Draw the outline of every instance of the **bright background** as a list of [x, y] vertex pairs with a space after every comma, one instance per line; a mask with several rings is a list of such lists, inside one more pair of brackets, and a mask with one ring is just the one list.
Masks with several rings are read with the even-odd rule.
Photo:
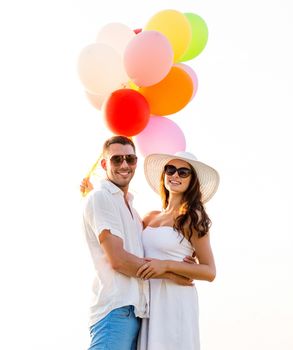
[[[161, 10], [168, 9], [197, 13], [205, 19], [209, 29], [209, 42], [200, 56], [186, 63], [197, 72], [200, 88], [194, 100], [173, 118], [183, 131], [187, 141], [187, 150], [194, 152], [199, 159], [215, 167], [221, 173], [220, 189], [207, 208], [213, 222], [211, 233], [218, 274], [214, 283], [197, 282], [199, 289], [202, 350], [224, 349], [229, 350], [291, 350], [293, 346], [292, 328], [293, 324], [292, 239], [292, 134], [291, 130], [293, 85], [292, 4], [291, 0], [201, 1], [130, 1], [64, 0], [40, 1], [2, 1], [0, 8], [1, 61], [0, 68], [0, 117], [1, 174], [0, 311], [0, 349], [85, 350], [88, 344], [87, 316], [93, 270], [81, 228], [81, 200], [79, 194], [79, 183], [96, 159], [103, 141], [109, 136], [100, 114], [87, 101], [77, 75], [76, 62], [81, 48], [93, 42], [100, 27], [111, 22], [121, 22], [132, 28], [142, 27], [151, 16]], [[160, 205], [158, 200], [144, 182], [141, 167], [133, 184], [137, 197], [137, 206], [141, 214]]]

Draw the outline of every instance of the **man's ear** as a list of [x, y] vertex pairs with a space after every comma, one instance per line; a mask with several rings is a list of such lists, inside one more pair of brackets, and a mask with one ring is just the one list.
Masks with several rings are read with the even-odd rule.
[[101, 161], [101, 165], [104, 170], [107, 170], [106, 161], [106, 159], [102, 159]]

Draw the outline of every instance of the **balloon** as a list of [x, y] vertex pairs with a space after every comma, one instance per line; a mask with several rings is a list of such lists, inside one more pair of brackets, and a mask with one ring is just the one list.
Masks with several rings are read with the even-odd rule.
[[196, 74], [192, 68], [187, 65], [182, 63], [177, 63], [179, 64], [174, 65], [182, 69], [189, 75], [192, 80], [193, 84], [193, 93], [190, 100], [192, 100], [194, 97], [197, 91], [198, 87], [198, 79]]
[[138, 29], [134, 29], [134, 33], [137, 34], [138, 34], [143, 30], [140, 28], [136, 28]]
[[106, 97], [103, 95], [95, 95], [90, 93], [86, 91], [85, 92], [86, 96], [91, 104], [96, 108], [96, 109], [101, 110], [104, 100], [105, 102]]
[[115, 134], [130, 136], [140, 133], [146, 126], [150, 117], [150, 111], [148, 103], [140, 93], [134, 90], [128, 89], [121, 89], [113, 92], [104, 104], [103, 108], [105, 121], [109, 129]]
[[208, 29], [206, 24], [204, 20], [199, 16], [195, 14], [191, 13], [184, 13], [184, 14], [188, 20], [191, 26], [192, 38], [187, 50], [181, 58], [180, 61], [185, 61], [190, 60], [197, 56], [202, 52], [206, 45], [208, 38]]
[[121, 56], [110, 46], [100, 43], [96, 43], [86, 46], [81, 52], [78, 61], [78, 71], [81, 81], [88, 92], [99, 95], [106, 95], [126, 84], [129, 79], [125, 71]]
[[179, 151], [185, 151], [186, 143], [184, 135], [182, 131], [176, 123], [169, 119], [165, 117], [151, 116], [147, 125], [142, 132], [135, 136], [134, 140], [140, 152], [144, 157], [152, 153], [162, 153], [173, 154]]
[[161, 81], [157, 84], [152, 86], [139, 88], [139, 92], [146, 98], [150, 106], [151, 114], [159, 115], [161, 116], [176, 113], [186, 105], [190, 100], [193, 93], [193, 84], [192, 80], [188, 74], [182, 69], [178, 67], [173, 66], [167, 76]]
[[123, 56], [125, 48], [128, 43], [135, 35], [134, 31], [125, 25], [121, 23], [110, 23], [106, 25], [99, 31], [97, 35], [96, 42], [106, 44], [110, 46]]
[[127, 89], [128, 88], [138, 91], [139, 89], [139, 88], [133, 81], [129, 81], [127, 85]]
[[164, 78], [170, 70], [173, 63], [173, 53], [172, 48], [168, 40], [164, 35], [157, 31], [143, 31], [135, 36], [128, 44], [124, 53], [124, 63], [127, 74], [137, 86], [148, 86], [156, 84]]
[[174, 54], [174, 62], [178, 62], [187, 49], [190, 43], [191, 39], [191, 27], [189, 22], [185, 15], [175, 10], [163, 10], [151, 17], [144, 29], [147, 30], [156, 30], [160, 32], [166, 36], [170, 43], [172, 47]]

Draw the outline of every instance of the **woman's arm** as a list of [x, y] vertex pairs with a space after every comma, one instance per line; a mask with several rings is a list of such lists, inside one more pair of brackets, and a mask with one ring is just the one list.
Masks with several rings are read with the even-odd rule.
[[165, 272], [170, 272], [192, 279], [211, 281], [213, 281], [216, 275], [216, 269], [213, 255], [210, 243], [209, 234], [208, 234], [201, 238], [192, 237], [191, 242], [194, 247], [196, 247], [197, 256], [198, 260], [198, 264], [190, 264], [186, 262], [181, 262], [170, 260], [159, 260], [153, 259], [139, 268], [137, 272], [137, 276], [146, 279], [152, 278], [156, 278], [157, 275], [161, 275]]
[[[175, 283], [180, 285], [189, 286], [193, 285], [193, 280], [187, 277], [183, 276], [182, 275], [167, 271], [162, 271], [162, 273], [157, 272], [156, 276], [151, 277], [153, 278], [164, 279], [169, 279], [173, 281]], [[146, 228], [154, 217], [159, 214], [160, 214], [160, 211], [151, 211], [145, 215], [142, 221], [143, 223], [143, 228]], [[186, 261], [190, 264], [195, 263], [195, 260], [191, 257], [185, 257]], [[153, 259], [149, 258], [151, 259], [145, 259], [149, 262]], [[137, 272], [137, 277], [141, 277]], [[162, 260], [156, 260], [162, 262], [164, 261]]]

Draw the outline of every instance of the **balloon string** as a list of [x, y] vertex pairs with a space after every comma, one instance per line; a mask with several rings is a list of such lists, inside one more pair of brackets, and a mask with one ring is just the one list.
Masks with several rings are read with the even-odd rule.
[[95, 162], [89, 171], [86, 176], [86, 178], [90, 178], [91, 174], [92, 175], [96, 168], [99, 162], [102, 157], [102, 155], [100, 155], [96, 162]]
[[[99, 157], [88, 172], [85, 177], [85, 179], [89, 180], [90, 178], [94, 172], [100, 161], [102, 157], [102, 153]], [[84, 198], [90, 191], [86, 190], [85, 191], [81, 193]]]

